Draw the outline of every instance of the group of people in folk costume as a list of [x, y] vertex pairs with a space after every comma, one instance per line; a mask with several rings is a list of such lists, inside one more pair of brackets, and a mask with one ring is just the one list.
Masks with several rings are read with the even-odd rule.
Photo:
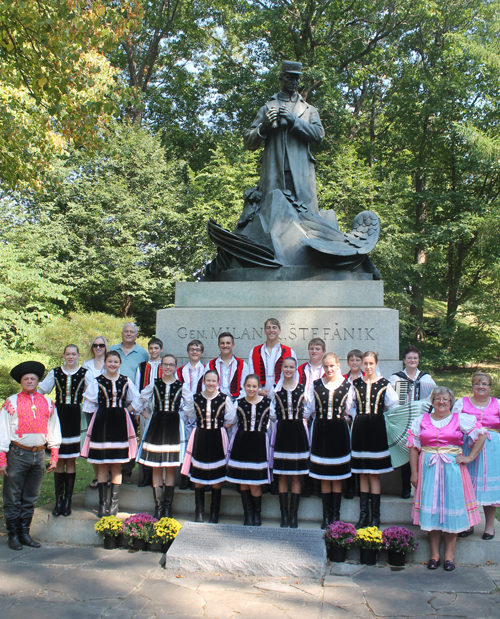
[[[64, 364], [50, 371], [42, 382], [44, 367], [32, 361], [18, 366], [11, 373], [24, 390], [6, 400], [0, 415], [0, 474], [7, 475], [3, 490], [10, 547], [22, 547], [22, 543], [39, 544], [29, 537], [29, 525], [41, 482], [40, 469], [17, 472], [16, 454], [42, 453], [46, 445], [53, 449], [48, 470], [55, 470], [55, 516], [70, 516], [77, 457], [82, 456], [94, 464], [99, 498], [98, 516], [117, 514], [122, 476], [128, 476], [136, 460], [152, 480], [156, 517], [171, 517], [176, 471], [181, 467], [182, 487], [195, 486], [195, 521], [204, 522], [206, 486], [212, 488], [209, 522], [218, 523], [223, 481], [239, 484], [245, 525], [261, 526], [262, 491], [268, 484], [279, 497], [282, 527], [297, 528], [300, 497], [310, 495], [310, 481], [319, 480], [323, 507], [322, 528], [340, 519], [342, 484], [347, 483], [346, 498], [354, 496], [353, 475], [359, 475], [360, 515], [356, 527], [381, 525], [380, 475], [393, 470], [383, 413], [401, 404], [429, 398], [433, 408], [413, 421], [408, 440], [410, 463], [402, 468], [403, 498], [410, 497], [410, 483], [415, 486], [414, 522], [430, 532], [432, 556], [428, 566], [432, 570], [440, 564], [439, 545], [443, 531], [446, 545], [445, 569], [454, 569], [453, 556], [457, 534], [468, 535], [479, 520], [477, 504], [483, 505], [487, 519], [483, 539], [492, 539], [495, 506], [500, 505], [499, 420], [498, 401], [490, 397], [491, 377], [479, 372], [473, 376], [473, 396], [456, 401], [449, 389], [437, 387], [431, 377], [418, 369], [419, 350], [411, 345], [404, 353], [405, 370], [385, 379], [379, 372], [377, 353], [354, 350], [348, 354], [349, 373], [342, 376], [337, 355], [326, 352], [325, 341], [315, 337], [309, 344], [309, 361], [299, 366], [294, 351], [280, 342], [280, 322], [272, 317], [265, 322], [266, 342], [252, 349], [248, 363], [234, 356], [234, 338], [229, 332], [219, 335], [220, 355], [205, 366], [201, 363], [203, 343], [194, 339], [188, 346], [189, 363], [179, 368], [175, 355], [163, 354], [163, 343], [155, 337], [149, 343], [149, 355], [136, 344], [136, 325], [125, 324], [122, 343], [109, 349], [105, 337], [97, 336], [91, 344], [91, 358], [80, 368], [78, 347], [69, 344], [63, 352]], [[89, 424], [80, 452], [80, 413], [82, 405]], [[55, 386], [57, 415], [46, 396]], [[136, 430], [140, 424], [141, 441], [138, 448]], [[23, 493], [23, 484], [32, 491]]]

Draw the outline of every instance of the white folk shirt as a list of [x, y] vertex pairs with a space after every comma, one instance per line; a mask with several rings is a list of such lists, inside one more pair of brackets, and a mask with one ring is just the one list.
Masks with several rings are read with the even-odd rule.
[[[260, 353], [265, 367], [266, 383], [261, 387], [271, 392], [273, 390], [275, 382], [275, 365], [281, 355], [281, 344], [279, 341], [272, 349], [270, 354], [265, 343], [260, 346]], [[259, 372], [254, 370], [253, 363], [253, 348], [249, 357], [249, 373], [255, 373], [259, 376]], [[296, 353], [291, 349], [291, 356], [297, 361]]]
[[[230, 391], [231, 382], [237, 369], [237, 362], [235, 357], [233, 356], [227, 367], [220, 355], [215, 361], [215, 367], [219, 374], [220, 380], [220, 385], [219, 390], [232, 399], [234, 399]], [[245, 379], [249, 372], [248, 364], [243, 361], [243, 366], [240, 384], [240, 392], [236, 397], [236, 399], [245, 395], [244, 386]], [[209, 363], [204, 370], [208, 371], [209, 367]]]
[[59, 449], [62, 439], [60, 425], [54, 402], [48, 397], [37, 392], [33, 394], [21, 392], [7, 398], [0, 411], [0, 466], [6, 466], [6, 454], [9, 450], [12, 441], [27, 447], [39, 447], [46, 445], [51, 451], [51, 459], [57, 462]]
[[185, 384], [188, 388], [191, 393], [196, 393], [199, 381], [203, 376], [205, 372], [205, 366], [199, 361], [193, 369], [192, 365], [189, 361], [182, 369], [182, 376]]
[[[158, 379], [159, 370], [161, 363], [161, 359], [156, 361], [150, 360], [149, 359], [147, 363], [151, 366], [151, 370], [148, 384], [153, 384], [157, 377]], [[135, 386], [139, 391], [141, 388], [141, 384], [140, 386], [141, 378], [141, 372], [139, 366], [136, 372], [135, 382]]]

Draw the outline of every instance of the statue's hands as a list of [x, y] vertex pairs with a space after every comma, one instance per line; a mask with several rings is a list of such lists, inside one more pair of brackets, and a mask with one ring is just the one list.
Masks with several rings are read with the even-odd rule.
[[267, 113], [266, 116], [261, 125], [262, 131], [263, 133], [267, 133], [271, 129], [273, 122], [277, 122], [279, 113], [277, 108], [270, 108]]
[[295, 120], [296, 116], [285, 106], [287, 105], [281, 105], [279, 109], [280, 118], [282, 118], [286, 120], [288, 125], [292, 127], [295, 122]]

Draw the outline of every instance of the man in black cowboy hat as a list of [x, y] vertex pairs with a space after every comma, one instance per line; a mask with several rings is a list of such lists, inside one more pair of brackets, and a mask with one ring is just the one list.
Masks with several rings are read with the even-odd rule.
[[45, 447], [51, 448], [51, 457], [46, 472], [52, 472], [56, 466], [61, 438], [59, 419], [53, 402], [48, 397], [37, 392], [37, 388], [45, 370], [44, 364], [34, 361], [26, 361], [11, 369], [10, 375], [22, 386], [22, 391], [8, 398], [0, 411], [0, 475], [4, 477], [3, 492], [4, 512], [8, 534], [8, 546], [14, 550], [21, 550], [23, 545], [38, 548], [41, 544], [33, 540], [29, 533], [35, 505], [39, 495], [45, 468]]
[[309, 145], [318, 145], [324, 137], [324, 132], [317, 109], [307, 103], [297, 91], [302, 73], [302, 66], [301, 62], [283, 61], [280, 74], [281, 92], [274, 95], [258, 112], [251, 126], [245, 133], [244, 140], [247, 149], [256, 151], [264, 142], [264, 152], [262, 159], [259, 189], [264, 197], [275, 189], [288, 190], [314, 212], [318, 212], [314, 160], [309, 149]]

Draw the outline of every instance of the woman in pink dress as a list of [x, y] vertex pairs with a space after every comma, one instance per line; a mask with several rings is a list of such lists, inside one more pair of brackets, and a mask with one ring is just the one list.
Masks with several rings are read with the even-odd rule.
[[[500, 424], [499, 403], [498, 399], [490, 396], [492, 385], [492, 380], [490, 375], [483, 372], [476, 372], [472, 377], [473, 396], [460, 398], [453, 407], [453, 412], [470, 414], [475, 416], [479, 425], [487, 431], [485, 443], [477, 458], [467, 465], [475, 492], [478, 506], [483, 506], [485, 517], [485, 527], [482, 537], [483, 541], [493, 539], [495, 532], [494, 527], [496, 508], [500, 506]], [[458, 537], [465, 537], [472, 534], [474, 530], [472, 526], [468, 531], [461, 533]], [[471, 448], [471, 444], [468, 440], [464, 445], [464, 453], [468, 454]]]
[[[451, 413], [455, 398], [451, 390], [446, 387], [436, 387], [432, 392], [430, 398], [433, 407], [430, 412], [419, 416], [413, 421], [409, 435], [408, 444], [410, 448], [411, 482], [416, 489], [412, 513], [414, 524], [418, 524], [423, 531], [428, 531], [431, 549], [431, 557], [427, 565], [428, 569], [437, 569], [440, 565], [440, 547], [443, 533], [445, 542], [444, 569], [449, 572], [455, 569], [454, 556], [457, 534], [480, 522], [480, 517], [469, 473], [465, 464], [473, 461], [483, 446], [485, 439], [484, 433], [476, 427], [476, 420], [474, 416], [462, 413]], [[463, 454], [464, 435], [475, 442], [469, 456]]]

